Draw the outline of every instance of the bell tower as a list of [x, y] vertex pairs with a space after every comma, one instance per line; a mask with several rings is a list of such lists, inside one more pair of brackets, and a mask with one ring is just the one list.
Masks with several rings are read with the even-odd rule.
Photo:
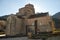
[[26, 15], [31, 15], [35, 14], [34, 6], [31, 4], [27, 4], [26, 6], [25, 4], [26, 11], [24, 11], [28, 14]]
[[17, 15], [21, 15], [25, 16], [34, 15], [35, 14], [35, 10], [33, 5], [32, 4], [29, 4], [25, 5], [25, 7], [19, 9], [19, 13], [18, 11]]

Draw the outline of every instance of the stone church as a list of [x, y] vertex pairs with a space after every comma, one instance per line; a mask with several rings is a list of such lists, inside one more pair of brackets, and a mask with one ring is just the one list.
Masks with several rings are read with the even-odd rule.
[[22, 8], [19, 9], [18, 13], [14, 14], [16, 15], [13, 14], [9, 15], [6, 20], [6, 24], [5, 27], [6, 25], [5, 31], [4, 31], [6, 35], [10, 36], [19, 35], [17, 34], [25, 35], [29, 32], [31, 32], [35, 34], [36, 33], [39, 31], [40, 32], [52, 32], [52, 30], [53, 30], [51, 25], [52, 23], [52, 18], [50, 17], [48, 12], [42, 13], [35, 13], [35, 10], [33, 5], [32, 4], [28, 4], [26, 5]]

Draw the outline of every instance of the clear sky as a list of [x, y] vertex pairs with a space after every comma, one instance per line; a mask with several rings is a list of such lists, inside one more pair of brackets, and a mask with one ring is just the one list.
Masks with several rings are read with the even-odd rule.
[[30, 3], [34, 5], [35, 10], [36, 14], [38, 12], [49, 12], [50, 15], [54, 15], [55, 13], [60, 12], [60, 0], [0, 0], [0, 16], [11, 14], [14, 13], [12, 14], [16, 14], [18, 11], [18, 9], [23, 7], [27, 4]]

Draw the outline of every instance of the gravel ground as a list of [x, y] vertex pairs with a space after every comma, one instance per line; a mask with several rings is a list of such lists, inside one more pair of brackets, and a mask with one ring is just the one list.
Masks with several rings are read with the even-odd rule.
[[29, 39], [26, 37], [16, 37], [14, 38], [0, 38], [0, 40], [42, 40], [40, 39]]
[[[0, 38], [0, 40], [43, 40], [41, 39], [29, 39], [26, 37], [15, 37], [13, 38]], [[51, 37], [45, 40], [60, 40], [60, 36], [54, 36], [56, 37]]]

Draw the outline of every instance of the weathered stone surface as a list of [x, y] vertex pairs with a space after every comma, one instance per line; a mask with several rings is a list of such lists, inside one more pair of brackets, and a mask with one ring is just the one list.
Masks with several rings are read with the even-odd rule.
[[19, 13], [18, 11], [17, 15], [22, 15], [27, 16], [35, 14], [34, 6], [32, 4], [29, 4], [25, 5], [25, 7], [19, 9]]
[[0, 29], [1, 31], [5, 31], [6, 23], [6, 21], [2, 20], [0, 20]]
[[16, 18], [16, 27], [15, 25], [16, 29], [16, 34], [20, 34], [22, 30], [22, 19], [18, 18], [17, 16]]
[[[48, 32], [52, 31], [52, 26], [48, 23], [53, 21], [50, 19], [50, 16], [43, 16], [45, 17], [41, 17], [28, 19], [27, 18], [28, 22], [27, 20], [27, 25], [31, 25], [35, 25], [35, 21], [37, 20], [37, 30], [38, 28], [40, 32]], [[32, 28], [35, 29], [32, 27], [36, 27], [34, 26], [32, 26], [31, 31], [32, 29]]]
[[8, 17], [7, 20], [7, 24], [6, 31], [6, 35], [13, 35], [11, 36], [18, 34], [20, 34], [21, 28], [21, 19], [17, 18], [17, 16], [13, 15], [12, 15]]

